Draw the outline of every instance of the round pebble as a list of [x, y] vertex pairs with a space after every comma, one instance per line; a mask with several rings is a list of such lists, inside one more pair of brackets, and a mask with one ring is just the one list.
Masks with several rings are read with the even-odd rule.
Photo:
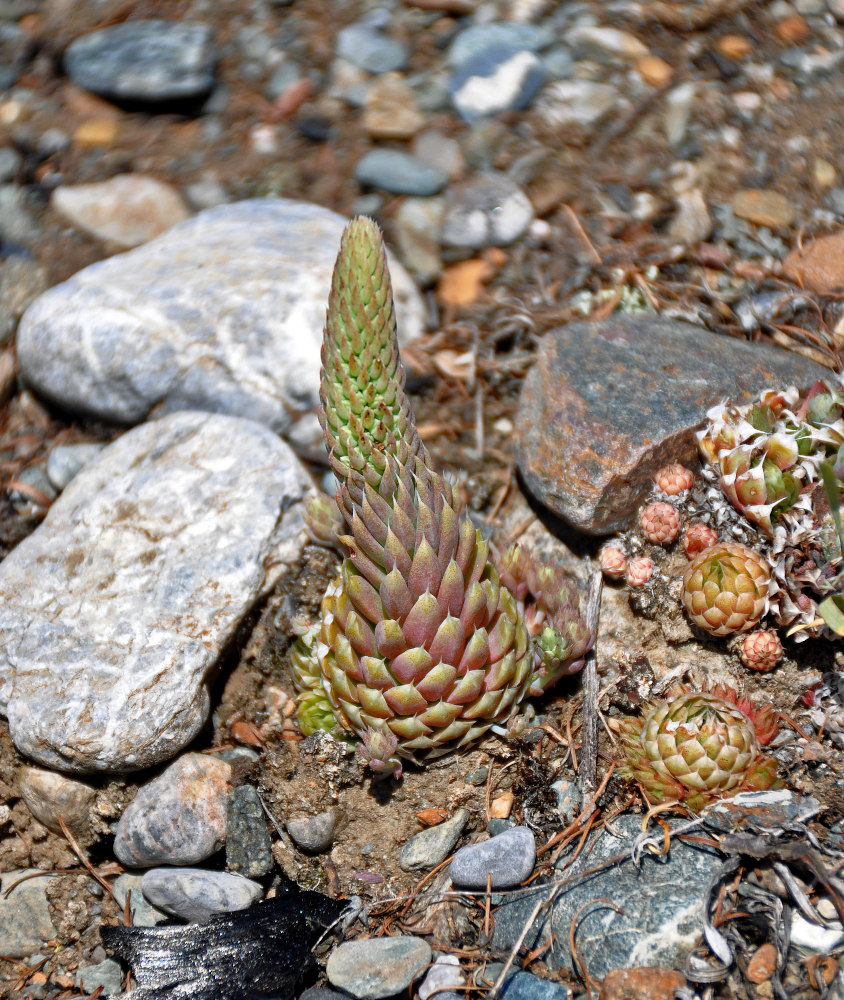
[[217, 914], [244, 909], [262, 897], [263, 891], [260, 884], [237, 875], [194, 868], [153, 868], [143, 875], [141, 889], [147, 901], [163, 912], [193, 922], [203, 922]]
[[464, 847], [457, 852], [450, 866], [450, 876], [455, 885], [464, 888], [478, 890], [486, 889], [488, 876], [492, 890], [511, 888], [520, 884], [532, 873], [536, 856], [535, 835], [526, 827], [520, 826], [504, 832], [484, 842]]
[[54, 488], [59, 491], [63, 490], [81, 470], [85, 466], [91, 462], [101, 452], [105, 445], [98, 443], [83, 443], [74, 445], [59, 445], [53, 448], [48, 456], [46, 466], [46, 474]]
[[479, 52], [459, 66], [451, 79], [449, 88], [455, 108], [464, 120], [470, 121], [507, 111], [525, 109], [544, 83], [544, 69], [538, 57], [531, 51], [503, 45], [496, 45]]
[[80, 836], [88, 831], [96, 790], [91, 786], [53, 771], [24, 765], [20, 770], [17, 777], [18, 790], [30, 811], [44, 826], [56, 833], [61, 833], [60, 817], [70, 830]]
[[442, 242], [446, 246], [464, 249], [479, 249], [487, 247], [508, 245], [523, 235], [528, 229], [534, 217], [532, 205], [522, 190], [506, 176], [498, 174], [487, 174], [449, 191], [446, 197], [446, 211], [442, 234]]
[[371, 73], [378, 74], [403, 69], [407, 63], [408, 53], [407, 47], [368, 25], [362, 24], [353, 24], [343, 29], [337, 34], [335, 50], [338, 56], [349, 61], [359, 68]]
[[120, 964], [112, 959], [106, 959], [100, 963], [82, 968], [77, 975], [77, 984], [85, 995], [89, 995], [101, 986], [103, 997], [115, 996], [121, 993], [122, 987], [123, 973]]
[[449, 178], [444, 171], [426, 164], [412, 155], [396, 150], [378, 148], [370, 151], [356, 163], [353, 175], [359, 184], [380, 188], [394, 194], [428, 196], [436, 194], [446, 186]]
[[431, 949], [427, 942], [411, 935], [351, 941], [340, 944], [330, 956], [326, 968], [328, 978], [332, 985], [349, 993], [361, 1000], [377, 1000], [392, 996], [406, 990], [417, 974], [431, 962]]
[[451, 852], [467, 823], [470, 815], [468, 810], [459, 808], [451, 818], [435, 826], [423, 830], [411, 837], [404, 846], [399, 857], [399, 866], [405, 871], [430, 869], [441, 863]]
[[226, 838], [226, 803], [231, 775], [231, 766], [211, 756], [187, 752], [157, 778], [143, 786], [120, 818], [114, 842], [115, 856], [129, 868], [150, 867], [157, 864], [189, 865], [205, 859], [222, 847]]
[[306, 816], [294, 817], [286, 821], [286, 828], [291, 837], [300, 848], [311, 853], [318, 853], [327, 849], [332, 845], [337, 819], [337, 812], [332, 808], [312, 817]]
[[418, 989], [420, 1000], [427, 1000], [435, 994], [441, 999], [444, 990], [457, 989], [463, 986], [465, 978], [460, 968], [459, 960], [456, 955], [448, 954], [439, 956], [429, 970]]
[[273, 871], [275, 864], [272, 854], [271, 841], [266, 819], [257, 789], [253, 785], [245, 784], [234, 788], [229, 795], [227, 807], [226, 866], [229, 871], [252, 878], [262, 877]]

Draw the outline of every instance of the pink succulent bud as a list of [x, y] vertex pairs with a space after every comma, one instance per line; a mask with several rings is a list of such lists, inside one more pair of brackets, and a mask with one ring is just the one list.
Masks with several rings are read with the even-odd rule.
[[615, 543], [608, 543], [601, 548], [599, 555], [599, 562], [602, 573], [607, 577], [614, 580], [621, 579], [624, 575], [627, 568], [627, 558], [621, 546]]
[[783, 652], [781, 642], [776, 632], [772, 630], [764, 630], [751, 633], [744, 638], [741, 645], [740, 656], [743, 664], [750, 669], [763, 673], [773, 670], [781, 660]]
[[626, 583], [632, 588], [639, 588], [648, 583], [652, 576], [654, 571], [654, 565], [653, 560], [648, 557], [643, 556], [632, 559], [628, 564], [626, 574]]
[[693, 473], [680, 463], [673, 463], [659, 469], [654, 476], [654, 481], [658, 489], [663, 493], [670, 496], [675, 496], [692, 488], [694, 480]]
[[682, 545], [687, 558], [691, 559], [705, 549], [718, 542], [718, 534], [709, 526], [702, 523], [695, 523], [688, 526], [683, 534]]
[[640, 527], [646, 539], [653, 544], [668, 545], [674, 542], [680, 533], [681, 517], [678, 511], [671, 505], [665, 502], [657, 501], [646, 506], [640, 513]]
[[397, 779], [401, 777], [403, 768], [400, 760], [394, 756], [397, 749], [397, 738], [387, 729], [377, 730], [370, 727], [366, 730], [358, 747], [358, 752], [377, 777], [382, 778], [391, 776]]

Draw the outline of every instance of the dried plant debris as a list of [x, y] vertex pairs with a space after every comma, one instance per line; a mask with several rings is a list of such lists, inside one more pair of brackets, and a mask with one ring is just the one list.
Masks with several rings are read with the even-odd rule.
[[302, 976], [310, 966], [311, 950], [323, 932], [341, 915], [347, 904], [316, 892], [296, 891], [259, 902], [244, 910], [215, 917], [206, 923], [152, 928], [109, 926], [101, 928], [103, 944], [128, 963], [139, 985], [125, 996], [133, 1000], [255, 1000], [259, 997], [271, 997], [275, 1000], [292, 1000]]

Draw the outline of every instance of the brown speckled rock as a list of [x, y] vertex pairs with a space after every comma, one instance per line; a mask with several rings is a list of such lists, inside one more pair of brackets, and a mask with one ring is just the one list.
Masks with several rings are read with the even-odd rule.
[[150, 867], [157, 864], [191, 865], [203, 860], [222, 847], [226, 838], [227, 800], [231, 779], [231, 766], [224, 761], [214, 757], [197, 753], [187, 753], [165, 769], [160, 776], [143, 786], [120, 818], [114, 842], [114, 853], [125, 866], [132, 868]]
[[748, 400], [768, 386], [808, 386], [829, 372], [805, 358], [776, 348], [720, 336], [690, 324], [654, 318], [620, 317], [594, 322], [577, 322], [548, 333], [524, 382], [516, 422], [518, 464], [529, 490], [546, 506], [580, 530], [593, 534], [604, 534], [625, 528], [651, 487], [651, 478], [660, 466], [677, 461], [694, 464], [697, 452], [694, 435], [708, 408], [724, 399]]

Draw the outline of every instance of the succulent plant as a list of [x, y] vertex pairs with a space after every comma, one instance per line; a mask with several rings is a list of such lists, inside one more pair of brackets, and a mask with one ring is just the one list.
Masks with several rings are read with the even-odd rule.
[[777, 786], [776, 761], [761, 754], [760, 748], [770, 742], [778, 729], [777, 719], [769, 705], [758, 708], [731, 688], [721, 685], [706, 691], [679, 690], [643, 707], [643, 716], [628, 716], [622, 720], [620, 732], [624, 758], [620, 771], [623, 776], [638, 782], [653, 804], [676, 799], [696, 810], [703, 808], [709, 801], [744, 790], [763, 790]]
[[776, 632], [772, 630], [761, 630], [746, 635], [741, 642], [740, 653], [740, 659], [745, 666], [757, 672], [768, 672], [774, 669], [782, 659], [783, 650], [781, 642]]
[[692, 488], [694, 481], [693, 473], [680, 463], [673, 463], [659, 469], [654, 476], [655, 486], [664, 494], [670, 496], [676, 496]]
[[639, 556], [630, 560], [627, 566], [626, 575], [626, 581], [629, 587], [636, 589], [643, 587], [649, 582], [653, 575], [655, 567], [653, 560], [646, 556]]
[[720, 542], [704, 550], [692, 559], [683, 576], [682, 602], [693, 623], [713, 635], [722, 636], [743, 632], [753, 627], [766, 611], [771, 571], [765, 558], [748, 546], [732, 542]]
[[624, 577], [627, 567], [627, 557], [622, 547], [618, 543], [609, 542], [602, 547], [599, 554], [599, 563], [602, 573], [610, 579], [617, 580]]
[[346, 526], [340, 540], [347, 553], [339, 573], [324, 595], [319, 623], [294, 644], [291, 660], [300, 698], [299, 723], [330, 725], [323, 712], [328, 704], [340, 729], [362, 740], [361, 752], [378, 773], [396, 772], [396, 759], [452, 749], [480, 736], [493, 725], [507, 723], [529, 692], [541, 692], [560, 675], [572, 671], [591, 643], [578, 612], [573, 590], [552, 568], [535, 565], [526, 554], [510, 553], [504, 561], [519, 596], [500, 580], [489, 545], [467, 515], [448, 481], [435, 470], [416, 429], [399, 354], [389, 274], [380, 232], [372, 221], [357, 218], [345, 230], [333, 275], [322, 354], [321, 417], [330, 463], [340, 486], [335, 500]]
[[660, 545], [669, 545], [675, 541], [679, 535], [681, 520], [680, 513], [672, 505], [662, 501], [656, 501], [645, 506], [641, 511], [639, 521], [642, 532], [648, 543]]
[[690, 559], [716, 543], [718, 539], [717, 533], [708, 525], [698, 522], [688, 526], [683, 533], [682, 544], [685, 555]]

